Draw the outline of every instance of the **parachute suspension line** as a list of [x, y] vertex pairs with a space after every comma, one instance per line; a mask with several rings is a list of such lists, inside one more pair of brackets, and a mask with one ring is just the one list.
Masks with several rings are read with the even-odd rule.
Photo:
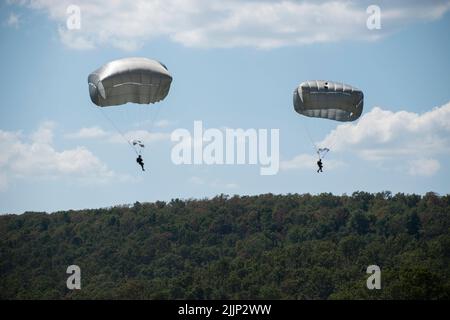
[[[153, 131], [154, 126], [157, 121], [160, 111], [162, 107], [163, 106], [159, 105], [157, 107], [155, 106], [156, 109], [154, 117], [151, 117], [149, 132], [151, 134]], [[160, 79], [159, 83], [161, 86], [162, 79]]]
[[[158, 61], [146, 58], [132, 57], [111, 61], [94, 71], [88, 76], [89, 94], [92, 102], [99, 107], [108, 106], [123, 105], [127, 103], [140, 104], [146, 104], [155, 103], [165, 99], [169, 92], [171, 83], [173, 79], [165, 65]], [[137, 144], [135, 142], [140, 140], [128, 140], [125, 135], [108, 115], [101, 110], [102, 116], [109, 121], [116, 130], [134, 151], [139, 156], [144, 147], [143, 143]], [[150, 117], [150, 122], [145, 121], [146, 125], [149, 124], [152, 130], [156, 118]], [[124, 95], [119, 86], [125, 86], [131, 89]], [[106, 82], [106, 89], [103, 82], [106, 78], [111, 78], [111, 82]], [[155, 110], [159, 114], [159, 109]]]
[[303, 127], [302, 125], [302, 127], [306, 134], [316, 154], [317, 152], [318, 154], [318, 150], [317, 146], [313, 140], [310, 133], [308, 129], [308, 127], [306, 121]]
[[150, 124], [149, 133], [152, 133], [153, 131], [154, 126], [157, 121], [160, 111], [162, 107], [160, 106], [158, 106], [154, 116]]
[[315, 152], [318, 156], [320, 160], [321, 159], [325, 158], [325, 157], [330, 150], [329, 148], [319, 148], [312, 138], [306, 122], [305, 121], [305, 125], [301, 127], [303, 127], [303, 129], [308, 137]]
[[[156, 107], [156, 106], [145, 106], [142, 108], [151, 108], [149, 117], [150, 119], [149, 128], [148, 132], [150, 136], [152, 134], [155, 123], [157, 121], [159, 113], [160, 113], [161, 106]], [[141, 147], [139, 144], [135, 144], [135, 142], [143, 143], [142, 142], [141, 140], [130, 140], [132, 141], [128, 141], [130, 145], [131, 144], [137, 155], [142, 155], [143, 148], [142, 150], [143, 144]], [[145, 113], [139, 112], [141, 113], [140, 117], [145, 117]], [[154, 112], [151, 110], [156, 109]], [[137, 145], [138, 147], [135, 146]]]
[[162, 105], [156, 106], [155, 105], [154, 109], [157, 109], [151, 117], [149, 129], [148, 131], [150, 135], [153, 133], [153, 130], [158, 120], [158, 118], [161, 112], [161, 109], [164, 107]]
[[104, 118], [108, 120], [110, 123], [116, 130], [127, 143], [133, 150], [138, 156], [139, 154], [135, 148], [129, 140], [127, 139], [126, 138], [122, 131], [119, 129], [111, 119], [112, 118], [109, 118], [103, 110], [99, 109], [100, 113], [102, 114]]

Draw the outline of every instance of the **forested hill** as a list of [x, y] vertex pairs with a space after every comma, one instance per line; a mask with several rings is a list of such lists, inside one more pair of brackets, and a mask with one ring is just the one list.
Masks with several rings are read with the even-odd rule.
[[[350, 196], [318, 195], [300, 195], [220, 196], [207, 200], [173, 200], [169, 202], [143, 203], [102, 209], [58, 212], [52, 214], [29, 212], [19, 215], [0, 215], [0, 299], [9, 299], [267, 299], [450, 299], [450, 195], [440, 196], [429, 192], [426, 196], [383, 193], [372, 194], [357, 192]], [[378, 265], [381, 269], [381, 290], [368, 290], [366, 286], [367, 275], [366, 270], [369, 265]], [[78, 265], [81, 269], [81, 290], [70, 291], [66, 287], [68, 265]]]

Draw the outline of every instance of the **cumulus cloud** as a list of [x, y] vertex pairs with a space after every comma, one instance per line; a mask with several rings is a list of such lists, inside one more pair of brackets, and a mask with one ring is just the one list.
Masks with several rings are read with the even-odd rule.
[[79, 50], [87, 50], [95, 48], [95, 43], [91, 40], [83, 33], [81, 31], [71, 30], [66, 29], [62, 27], [58, 27], [58, 32], [60, 40], [63, 44], [69, 48]]
[[158, 132], [151, 132], [147, 130], [135, 130], [127, 131], [122, 133], [106, 131], [99, 127], [95, 126], [93, 127], [85, 127], [80, 129], [76, 132], [66, 134], [65, 137], [71, 139], [100, 139], [103, 141], [111, 143], [127, 143], [127, 141], [138, 140], [142, 141], [145, 144], [149, 144], [160, 141], [167, 140], [170, 138], [170, 134], [166, 133]]
[[341, 41], [346, 40], [376, 40], [409, 24], [439, 19], [450, 10], [450, 0], [418, 1], [420, 0], [376, 1], [381, 8], [381, 17], [382, 29], [374, 31], [367, 30], [366, 23], [368, 16], [366, 8], [374, 2], [370, 0], [355, 1], [339, 0], [304, 1], [284, 0], [275, 1], [259, 0], [137, 0], [133, 1], [107, 0], [79, 0], [75, 3], [81, 8], [81, 29], [73, 31], [65, 29], [68, 6], [73, 4], [73, 0], [11, 0], [15, 3], [46, 12], [50, 18], [58, 23], [60, 36], [63, 43], [72, 48], [87, 49], [99, 46], [109, 45], [126, 50], [135, 50], [148, 41], [163, 37], [189, 47], [240, 47], [273, 48], [282, 46]]
[[358, 122], [339, 125], [318, 144], [329, 147], [335, 152], [347, 152], [354, 153], [364, 160], [381, 163], [392, 160], [409, 163], [409, 175], [431, 175], [436, 173], [440, 167], [439, 162], [436, 157], [450, 153], [450, 102], [442, 106], [435, 108], [430, 111], [420, 114], [408, 111], [401, 111], [395, 112], [376, 107], [362, 116]]
[[111, 134], [107, 132], [102, 129], [102, 128], [94, 126], [95, 127], [88, 127], [82, 128], [78, 131], [74, 133], [66, 134], [67, 139], [68, 138], [75, 139], [89, 139], [102, 138]]
[[70, 180], [85, 183], [103, 183], [114, 179], [115, 181], [125, 179], [127, 177], [118, 175], [111, 170], [85, 147], [77, 147], [73, 149], [58, 151], [55, 147], [53, 141], [53, 136], [54, 124], [50, 122], [45, 122], [32, 134], [27, 136], [20, 132], [10, 132], [0, 130], [0, 189], [5, 190], [10, 180], [15, 179], [54, 179], [69, 178]]
[[437, 154], [450, 151], [450, 102], [442, 106], [422, 114], [406, 111], [395, 112], [376, 107], [361, 117], [359, 121], [340, 125], [327, 136], [319, 144], [325, 146], [332, 146], [334, 151], [347, 150], [353, 150], [366, 160], [379, 160], [402, 155], [412, 155]]

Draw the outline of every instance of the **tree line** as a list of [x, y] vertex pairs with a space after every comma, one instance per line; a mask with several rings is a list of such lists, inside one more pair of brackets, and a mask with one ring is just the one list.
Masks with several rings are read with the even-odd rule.
[[[336, 195], [325, 193], [317, 195], [303, 194], [240, 196], [220, 195], [210, 199], [174, 199], [168, 202], [140, 203], [98, 209], [61, 211], [49, 214], [44, 212], [26, 212], [21, 215], [0, 215], [0, 299], [450, 299], [450, 195], [440, 196], [431, 192], [424, 195], [356, 192], [351, 195]], [[81, 290], [69, 290], [66, 286], [68, 265], [78, 265], [81, 270]], [[381, 268], [381, 290], [369, 290], [365, 284], [369, 275], [365, 271], [370, 264]]]

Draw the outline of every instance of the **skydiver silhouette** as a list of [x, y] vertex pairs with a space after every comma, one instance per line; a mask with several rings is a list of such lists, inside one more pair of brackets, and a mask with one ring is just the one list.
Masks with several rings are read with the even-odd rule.
[[319, 157], [319, 160], [317, 162], [318, 167], [319, 167], [317, 171], [319, 174], [319, 172], [323, 172], [323, 164], [321, 159]]
[[143, 172], [144, 171], [145, 171], [144, 167], [144, 163], [142, 158], [141, 155], [138, 155], [137, 159], [136, 160], [136, 161], [141, 167]]

